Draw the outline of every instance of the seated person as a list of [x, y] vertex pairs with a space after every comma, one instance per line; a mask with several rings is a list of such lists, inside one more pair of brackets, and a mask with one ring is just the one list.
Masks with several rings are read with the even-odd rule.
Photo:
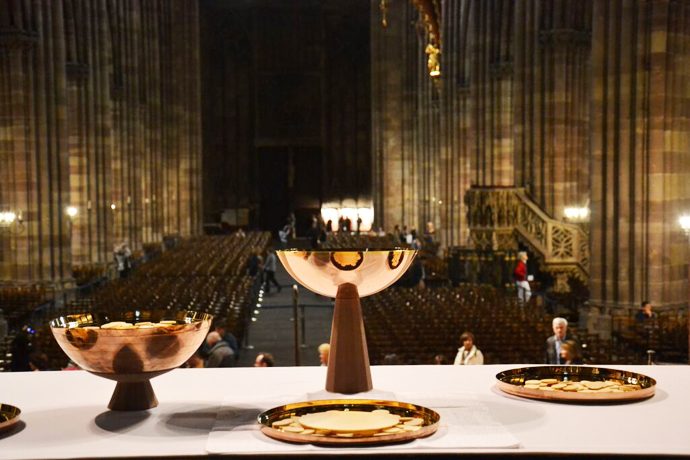
[[269, 353], [263, 352], [258, 354], [255, 360], [254, 367], [274, 367], [274, 357]]
[[448, 364], [448, 361], [445, 355], [441, 354], [439, 354], [434, 356], [434, 360], [433, 364], [438, 365], [444, 365]]
[[328, 366], [329, 357], [330, 351], [330, 344], [328, 343], [322, 343], [318, 348], [319, 358], [321, 367], [322, 366]]
[[227, 342], [230, 347], [233, 351], [235, 355], [235, 359], [237, 360], [239, 356], [240, 348], [238, 342], [236, 338], [226, 327], [228, 323], [227, 318], [223, 317], [218, 317], [214, 322], [214, 330], [220, 334], [223, 341]]
[[454, 365], [484, 365], [484, 359], [482, 353], [474, 344], [474, 335], [470, 332], [464, 332], [460, 337], [460, 343], [463, 345], [458, 349], [458, 353], [455, 358]]
[[233, 351], [227, 342], [223, 341], [220, 334], [215, 331], [211, 331], [206, 338], [206, 342], [210, 349], [209, 354], [204, 367], [210, 368], [223, 367], [231, 367], [235, 361], [235, 356]]
[[579, 348], [574, 340], [568, 340], [561, 344], [560, 353], [560, 358], [561, 364], [570, 365], [574, 365], [583, 364], [583, 360], [579, 355]]

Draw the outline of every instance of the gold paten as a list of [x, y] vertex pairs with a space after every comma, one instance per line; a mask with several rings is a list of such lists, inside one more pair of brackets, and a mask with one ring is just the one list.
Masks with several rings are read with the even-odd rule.
[[[584, 366], [533, 366], [503, 371], [496, 375], [498, 388], [507, 393], [525, 398], [554, 401], [575, 402], [633, 401], [652, 397], [655, 392], [656, 380], [645, 375], [628, 371], [598, 367]], [[527, 380], [539, 380], [553, 378], [559, 381], [574, 382], [585, 381], [614, 381], [622, 384], [639, 385], [641, 389], [619, 393], [604, 392], [600, 393], [565, 392], [547, 391], [534, 388], [525, 388], [524, 385]]]
[[[337, 445], [341, 446], [362, 445], [375, 445], [407, 442], [417, 438], [427, 437], [435, 433], [438, 428], [440, 417], [438, 413], [425, 407], [403, 402], [379, 400], [355, 399], [342, 399], [340, 400], [322, 400], [294, 403], [273, 408], [262, 413], [258, 417], [258, 422], [261, 426], [261, 430], [265, 435], [278, 440], [297, 443], [307, 443], [321, 445]], [[392, 414], [404, 417], [422, 418], [424, 421], [419, 430], [375, 436], [361, 436], [343, 437], [332, 434], [317, 436], [310, 434], [290, 433], [273, 428], [273, 423], [291, 417], [297, 417], [312, 413], [329, 411], [330, 410], [352, 410], [362, 411], [387, 410]]]
[[[109, 405], [111, 410], [143, 410], [155, 407], [158, 403], [149, 380], [180, 366], [197, 350], [204, 340], [211, 324], [212, 315], [191, 311], [172, 312], [162, 311], [135, 311], [114, 315], [88, 313], [61, 317], [50, 322], [51, 329], [58, 343], [68, 357], [82, 368], [92, 373], [118, 382]], [[156, 322], [175, 319], [175, 324], [152, 328], [100, 329], [100, 325], [113, 321], [140, 322], [148, 321]]]
[[11, 429], [15, 424], [19, 422], [20, 418], [21, 410], [14, 406], [0, 403], [0, 432], [2, 432]]

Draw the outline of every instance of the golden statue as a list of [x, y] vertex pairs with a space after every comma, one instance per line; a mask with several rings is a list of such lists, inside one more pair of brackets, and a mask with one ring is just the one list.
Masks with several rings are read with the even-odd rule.
[[425, 52], [428, 56], [427, 64], [429, 75], [432, 77], [440, 77], [440, 64], [439, 59], [440, 49], [430, 42], [425, 48]]

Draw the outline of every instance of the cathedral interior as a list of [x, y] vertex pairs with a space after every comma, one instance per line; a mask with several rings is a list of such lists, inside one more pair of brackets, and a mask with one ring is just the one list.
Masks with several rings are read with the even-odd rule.
[[[260, 281], [248, 268], [254, 255], [281, 245], [302, 248], [419, 248], [416, 264], [397, 284], [362, 301], [371, 363], [384, 364], [392, 355], [398, 364], [431, 364], [436, 356], [454, 357], [462, 331], [473, 331], [489, 363], [542, 363], [553, 317], [565, 317], [580, 341], [584, 363], [688, 363], [688, 316], [690, 244], [690, 1], [679, 0], [0, 0], [0, 309], [0, 370], [25, 370], [16, 361], [20, 344], [27, 356], [41, 352], [42, 367], [58, 370], [68, 364], [47, 327], [53, 317], [96, 309], [198, 309], [219, 315], [242, 345], [255, 323], [254, 305], [264, 296]], [[520, 252], [527, 253], [532, 295], [526, 302], [517, 297], [513, 271]], [[652, 319], [638, 320], [643, 301], [653, 303]], [[116, 254], [127, 247], [126, 277]], [[274, 343], [274, 348], [291, 348], [293, 343]]]

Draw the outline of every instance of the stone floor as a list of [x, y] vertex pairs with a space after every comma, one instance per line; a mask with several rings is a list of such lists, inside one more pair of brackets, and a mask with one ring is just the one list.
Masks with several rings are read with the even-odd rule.
[[299, 305], [303, 306], [304, 316], [304, 335], [298, 348], [301, 365], [319, 365], [318, 353], [317, 349], [320, 344], [329, 341], [333, 307], [332, 300], [315, 294], [295, 282], [279, 263], [275, 278], [282, 287], [281, 292], [277, 292], [275, 286], [271, 286], [271, 291], [263, 295], [261, 306], [256, 308], [255, 320], [250, 325], [248, 337], [249, 348], [242, 349], [238, 364], [240, 366], [252, 366], [257, 354], [261, 352], [270, 352], [275, 358], [276, 366], [296, 366], [294, 325], [293, 318], [293, 285], [297, 284], [299, 295]]

